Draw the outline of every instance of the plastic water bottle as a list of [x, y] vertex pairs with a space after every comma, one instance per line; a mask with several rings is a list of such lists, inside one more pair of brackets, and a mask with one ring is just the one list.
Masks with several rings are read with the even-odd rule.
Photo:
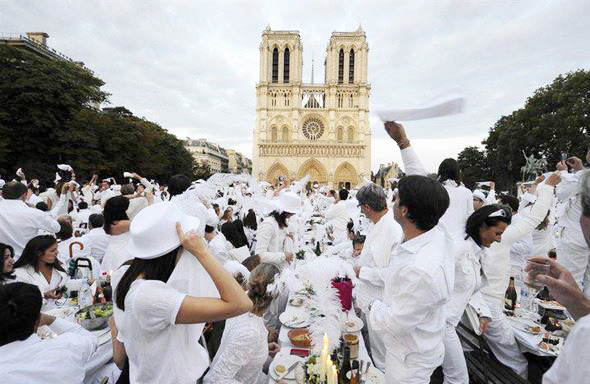
[[78, 301], [80, 308], [84, 308], [93, 304], [93, 300], [91, 291], [90, 286], [87, 279], [83, 279], [81, 288], [80, 289], [79, 294]]

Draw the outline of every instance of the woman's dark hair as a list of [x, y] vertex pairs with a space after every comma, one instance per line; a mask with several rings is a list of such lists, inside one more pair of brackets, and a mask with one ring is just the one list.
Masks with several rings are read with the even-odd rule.
[[233, 213], [233, 208], [231, 207], [227, 207], [229, 208], [226, 208], [221, 218], [221, 220], [232, 221]]
[[228, 201], [228, 206], [231, 206], [236, 205], [237, 202], [235, 202], [237, 201], [231, 198], [229, 198]]
[[286, 222], [287, 218], [291, 216], [288, 212], [284, 212], [278, 213], [280, 212], [275, 210], [270, 213], [270, 217], [271, 216], [276, 220], [278, 224], [281, 229], [285, 228], [289, 225]]
[[[501, 222], [505, 223], [509, 225], [511, 222], [512, 215], [509, 207], [497, 204], [492, 204], [484, 206], [471, 214], [466, 223], [466, 227], [465, 231], [468, 237], [470, 237], [475, 241], [478, 246], [481, 246], [480, 229], [484, 224], [488, 227], [492, 227]], [[490, 217], [493, 213], [501, 211], [497, 216]]]
[[349, 191], [347, 189], [343, 188], [341, 189], [340, 189], [338, 193], [339, 195], [339, 199], [342, 200], [347, 200], [349, 195]]
[[502, 204], [510, 207], [512, 211], [512, 213], [517, 212], [518, 212], [519, 205], [519, 201], [517, 197], [511, 195], [505, 194], [500, 194], [499, 199]]
[[460, 172], [458, 163], [455, 159], [451, 158], [447, 158], [440, 163], [438, 171], [438, 179], [441, 183], [447, 180], [451, 180], [455, 181], [458, 185], [461, 183]]
[[4, 269], [4, 260], [5, 250], [9, 250], [10, 253], [12, 258], [14, 258], [14, 250], [12, 246], [6, 244], [0, 243], [0, 263], [1, 261], [0, 268], [0, 283], [4, 281], [6, 278], [14, 279], [15, 276], [11, 273], [5, 272]]
[[14, 341], [26, 339], [35, 332], [35, 326], [39, 317], [42, 305], [42, 297], [38, 287], [34, 285], [21, 282], [16, 282], [0, 286], [0, 325], [0, 347]]
[[221, 231], [226, 238], [235, 248], [239, 248], [245, 245], [248, 245], [247, 237], [245, 235], [242, 222], [240, 220], [236, 220], [232, 222], [228, 222], [224, 223], [221, 227]]
[[253, 230], [257, 230], [257, 218], [255, 213], [253, 209], [249, 209], [248, 212], [244, 218], [243, 222], [244, 226]]
[[129, 206], [129, 201], [126, 197], [122, 196], [116, 196], [107, 200], [104, 209], [103, 213], [104, 219], [104, 229], [107, 234], [111, 234], [111, 227], [114, 222], [122, 220], [129, 220], [126, 212]]
[[205, 227], [205, 233], [212, 233], [215, 229], [215, 227], [207, 225]]
[[[41, 235], [35, 237], [28, 241], [19, 259], [14, 263], [14, 269], [22, 267], [31, 266], [37, 270], [40, 257], [51, 247], [57, 243], [56, 239], [52, 236], [48, 235]], [[57, 257], [55, 261], [51, 266], [61, 272], [66, 272]]]
[[450, 203], [449, 195], [441, 183], [426, 176], [412, 175], [402, 178], [399, 182], [399, 193], [398, 195], [400, 207], [406, 207], [408, 211], [406, 217], [420, 230], [427, 231], [435, 227], [447, 209]]
[[366, 236], [362, 235], [357, 235], [353, 241], [352, 239], [352, 242], [353, 246], [357, 244], [364, 244], [365, 240], [366, 240]]
[[347, 231], [351, 233], [355, 232], [354, 231], [354, 224], [353, 220], [349, 220], [347, 224]]
[[250, 272], [260, 264], [261, 262], [260, 256], [256, 255], [254, 255], [245, 259], [242, 263]]
[[175, 268], [178, 252], [181, 247], [178, 247], [164, 255], [153, 259], [140, 259], [136, 258], [130, 261], [129, 267], [121, 279], [117, 287], [115, 294], [115, 300], [117, 307], [124, 311], [125, 307], [124, 301], [132, 283], [143, 273], [143, 280], [158, 280], [166, 283]]
[[80, 210], [87, 209], [88, 207], [88, 203], [84, 201], [80, 201], [82, 202], [78, 203], [78, 207]]
[[66, 240], [72, 237], [73, 235], [73, 227], [71, 223], [69, 221], [65, 220], [58, 220], [58, 221], [60, 225], [60, 230], [56, 235], [56, 237], [60, 240]]

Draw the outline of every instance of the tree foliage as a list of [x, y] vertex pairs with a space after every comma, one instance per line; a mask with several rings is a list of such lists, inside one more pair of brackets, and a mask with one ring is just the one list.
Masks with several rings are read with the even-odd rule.
[[489, 168], [485, 152], [474, 146], [470, 146], [465, 148], [461, 153], [459, 153], [457, 161], [462, 172], [462, 180], [466, 187], [472, 189], [475, 187], [475, 183], [479, 181], [486, 181], [489, 177]]
[[50, 60], [16, 48], [0, 46], [0, 159], [0, 175], [11, 175], [19, 167], [23, 168], [29, 177], [52, 178], [57, 163], [71, 164], [80, 176], [87, 177], [97, 171], [101, 177], [119, 176], [125, 171], [136, 171], [145, 177], [166, 180], [173, 174], [182, 173], [192, 176], [194, 166], [192, 156], [184, 147], [183, 142], [157, 124], [135, 116], [124, 107], [106, 108], [102, 111], [91, 106], [107, 101], [108, 95], [99, 89], [104, 83], [88, 70], [70, 62]]
[[[495, 181], [499, 188], [513, 190], [516, 182], [521, 180], [521, 167], [525, 165], [524, 154], [546, 159], [551, 170], [560, 159], [561, 153], [583, 158], [590, 144], [590, 72], [581, 70], [558, 76], [551, 84], [537, 90], [527, 100], [524, 107], [507, 116], [501, 117], [490, 130], [488, 138], [483, 141], [485, 148], [484, 159], [468, 148], [461, 153], [465, 159], [462, 165], [471, 165], [469, 171], [483, 179], [488, 178]], [[482, 172], [478, 174], [471, 160], [481, 161]]]

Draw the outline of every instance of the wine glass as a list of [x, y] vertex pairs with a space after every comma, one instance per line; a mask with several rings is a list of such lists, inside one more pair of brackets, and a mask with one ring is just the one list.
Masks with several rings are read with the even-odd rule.
[[536, 276], [541, 275], [545, 275], [549, 274], [550, 268], [550, 264], [543, 262], [539, 262], [528, 260], [525, 269], [523, 270], [523, 274], [522, 279], [528, 290], [529, 295], [528, 306], [527, 310], [534, 312], [533, 308], [533, 303], [537, 293], [545, 285], [536, 279]]

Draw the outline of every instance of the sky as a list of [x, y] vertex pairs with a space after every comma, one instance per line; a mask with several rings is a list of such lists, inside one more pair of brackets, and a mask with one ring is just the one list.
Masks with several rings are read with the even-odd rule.
[[365, 30], [369, 46], [370, 126], [372, 133], [372, 168], [375, 172], [382, 163], [401, 162], [401, 157], [384, 131], [376, 110], [419, 107], [434, 96], [460, 93], [466, 100], [464, 113], [458, 115], [405, 123], [406, 132], [428, 171], [435, 172], [443, 158], [454, 157], [466, 146], [480, 146], [488, 131], [500, 117], [522, 107], [535, 90], [550, 83], [558, 75], [578, 69], [590, 69], [590, 1], [582, 0], [498, 0], [314, 1], [190, 1], [186, 0], [64, 1], [0, 0], [0, 34], [21, 34], [32, 31], [49, 33], [48, 45], [73, 59], [82, 61], [107, 84], [102, 88], [110, 94], [111, 106], [124, 106], [137, 115], [158, 123], [179, 138], [204, 138], [251, 156], [253, 131], [255, 123], [255, 87], [259, 74], [259, 47], [262, 32], [267, 26], [279, 30], [298, 30], [302, 39], [304, 63], [304, 82], [310, 82], [312, 55], [315, 60], [315, 83], [322, 83], [325, 50], [332, 31], [355, 31], [360, 25]]

